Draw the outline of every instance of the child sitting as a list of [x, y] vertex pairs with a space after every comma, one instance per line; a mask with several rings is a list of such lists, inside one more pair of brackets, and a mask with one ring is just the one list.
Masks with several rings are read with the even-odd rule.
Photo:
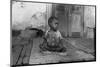
[[41, 50], [45, 52], [62, 52], [60, 53], [66, 52], [66, 48], [64, 46], [62, 40], [63, 42], [63, 38], [59, 30], [58, 29], [58, 22], [56, 17], [50, 17], [48, 21], [48, 24], [50, 28], [45, 34], [43, 43], [40, 45]]

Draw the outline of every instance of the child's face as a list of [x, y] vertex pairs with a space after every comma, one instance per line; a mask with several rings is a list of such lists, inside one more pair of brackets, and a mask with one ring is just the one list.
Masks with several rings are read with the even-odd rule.
[[50, 22], [50, 26], [55, 32], [58, 28], [58, 21], [54, 19], [52, 22], [51, 24]]

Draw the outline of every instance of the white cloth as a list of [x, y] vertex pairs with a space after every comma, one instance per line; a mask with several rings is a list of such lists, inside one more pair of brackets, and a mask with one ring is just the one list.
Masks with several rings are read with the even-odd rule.
[[[62, 36], [59, 30], [58, 30], [52, 34], [56, 35], [54, 36], [61, 39], [62, 39]], [[47, 35], [49, 32], [49, 30], [47, 30], [45, 35]]]

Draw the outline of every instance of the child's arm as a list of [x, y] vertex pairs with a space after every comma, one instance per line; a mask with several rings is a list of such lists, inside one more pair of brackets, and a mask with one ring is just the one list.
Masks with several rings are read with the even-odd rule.
[[60, 32], [60, 42], [62, 43], [66, 43], [67, 42], [68, 44], [68, 40], [66, 39], [67, 37], [65, 34], [65, 32]]
[[67, 38], [67, 36], [65, 32], [61, 31], [60, 30], [61, 35], [63, 38]]
[[49, 35], [48, 36], [48, 32], [47, 30], [44, 34], [44, 37], [43, 35], [44, 42], [47, 42], [47, 39]]

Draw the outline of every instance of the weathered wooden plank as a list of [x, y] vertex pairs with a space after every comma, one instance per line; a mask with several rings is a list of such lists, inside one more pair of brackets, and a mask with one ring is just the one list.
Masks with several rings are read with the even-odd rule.
[[26, 45], [24, 45], [22, 50], [19, 56], [19, 58], [17, 62], [17, 64], [20, 64], [18, 65], [22, 64], [23, 58], [25, 54], [26, 49]]
[[18, 59], [21, 51], [22, 49], [22, 47], [21, 46], [17, 46], [13, 48], [12, 54], [12, 58], [13, 62], [12, 60], [12, 65], [16, 65]]
[[23, 64], [28, 64], [29, 62], [31, 52], [32, 46], [32, 44], [29, 44], [26, 49], [25, 55], [23, 59]]
[[32, 47], [32, 42], [29, 42], [29, 43], [23, 46], [23, 49], [21, 53], [17, 64], [19, 65], [20, 64], [28, 64], [29, 62], [30, 55]]

